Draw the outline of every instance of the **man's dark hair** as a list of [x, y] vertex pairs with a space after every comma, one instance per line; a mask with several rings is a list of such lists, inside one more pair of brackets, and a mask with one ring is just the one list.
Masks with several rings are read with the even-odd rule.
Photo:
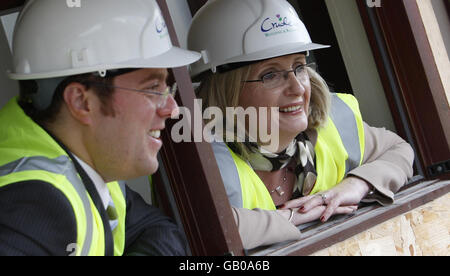
[[114, 78], [110, 77], [103, 78], [90, 73], [88, 74], [76, 75], [65, 78], [56, 88], [50, 106], [44, 110], [39, 110], [35, 108], [32, 102], [32, 96], [38, 92], [38, 83], [34, 80], [25, 80], [19, 81], [20, 91], [19, 100], [19, 104], [27, 115], [37, 123], [43, 125], [53, 123], [56, 119], [64, 102], [63, 92], [70, 83], [79, 83], [87, 89], [93, 88], [92, 89], [98, 97], [102, 104], [101, 111], [106, 116], [115, 116], [111, 101], [114, 89], [110, 88]]

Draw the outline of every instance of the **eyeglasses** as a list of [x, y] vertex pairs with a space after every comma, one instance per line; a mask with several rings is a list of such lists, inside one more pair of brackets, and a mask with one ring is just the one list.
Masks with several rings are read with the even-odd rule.
[[309, 76], [307, 71], [307, 67], [313, 69], [311, 70], [316, 70], [316, 63], [310, 63], [308, 64], [303, 64], [298, 66], [293, 70], [283, 71], [271, 72], [264, 75], [258, 80], [247, 80], [242, 82], [252, 83], [253, 82], [262, 82], [264, 87], [269, 89], [277, 87], [282, 85], [284, 81], [288, 79], [288, 74], [292, 72], [300, 82], [304, 83], [308, 80]]
[[89, 83], [97, 86], [101, 86], [116, 89], [124, 90], [124, 91], [140, 93], [146, 96], [149, 96], [155, 104], [156, 104], [157, 108], [161, 108], [165, 106], [166, 105], [168, 96], [170, 96], [174, 98], [176, 96], [177, 88], [177, 83], [175, 83], [170, 87], [171, 86], [168, 87], [162, 92], [147, 90], [143, 90], [121, 87], [112, 85], [108, 85], [103, 83], [95, 82], [89, 82]]

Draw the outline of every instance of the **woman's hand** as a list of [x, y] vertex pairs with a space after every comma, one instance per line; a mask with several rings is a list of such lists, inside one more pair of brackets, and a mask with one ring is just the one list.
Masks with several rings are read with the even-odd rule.
[[[297, 226], [306, 223], [313, 221], [318, 220], [326, 209], [326, 206], [316, 206], [306, 213], [299, 213], [297, 208], [293, 209], [294, 212], [291, 221], [291, 223]], [[339, 207], [335, 208], [332, 215], [343, 214], [348, 214], [352, 213], [357, 210], [358, 207], [355, 205], [351, 206]], [[287, 210], [277, 210], [282, 216], [289, 220], [291, 213], [291, 209]]]
[[281, 209], [299, 208], [299, 213], [306, 214], [314, 210], [314, 217], [317, 212], [316, 208], [323, 205], [327, 205], [320, 216], [321, 222], [326, 222], [331, 216], [335, 214], [339, 207], [345, 207], [359, 204], [362, 199], [368, 194], [371, 186], [365, 181], [356, 177], [348, 177], [335, 187], [325, 192], [319, 193], [321, 194], [312, 195], [286, 202]]

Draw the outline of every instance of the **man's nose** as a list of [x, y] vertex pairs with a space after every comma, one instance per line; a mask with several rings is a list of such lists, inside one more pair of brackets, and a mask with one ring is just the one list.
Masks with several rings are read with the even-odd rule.
[[172, 95], [168, 95], [166, 101], [164, 105], [159, 108], [158, 109], [158, 115], [161, 117], [166, 119], [169, 118], [177, 117], [179, 113], [179, 107]]

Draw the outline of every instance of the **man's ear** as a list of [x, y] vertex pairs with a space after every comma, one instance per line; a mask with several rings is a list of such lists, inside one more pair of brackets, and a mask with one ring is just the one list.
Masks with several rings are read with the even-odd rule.
[[81, 124], [86, 125], [90, 125], [92, 122], [93, 109], [93, 105], [97, 102], [92, 92], [87, 90], [85, 86], [79, 83], [76, 82], [68, 84], [63, 93], [64, 99], [66, 106], [73, 118], [80, 122]]

